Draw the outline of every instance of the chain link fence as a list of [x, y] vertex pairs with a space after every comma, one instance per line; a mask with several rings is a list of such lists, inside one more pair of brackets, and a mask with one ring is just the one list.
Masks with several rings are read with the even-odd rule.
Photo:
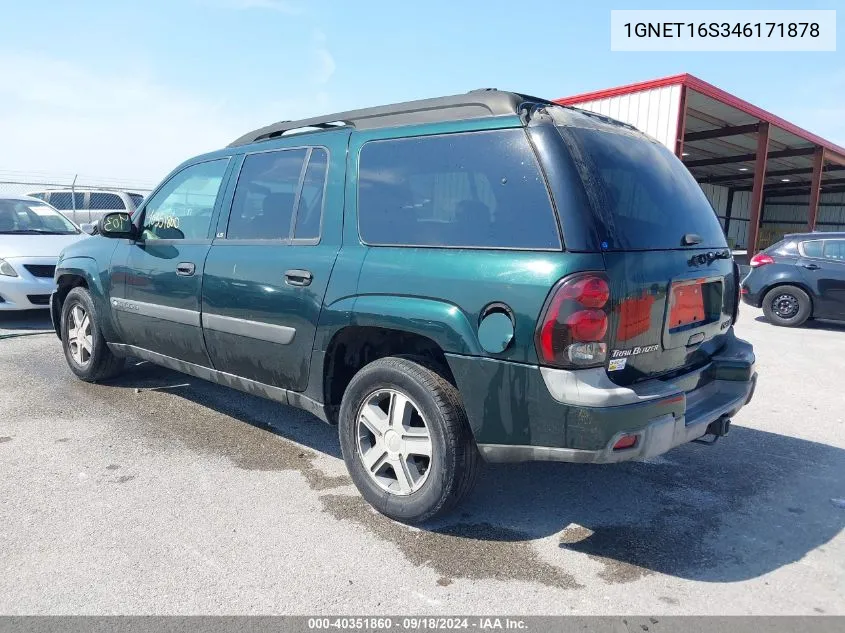
[[41, 199], [58, 209], [77, 224], [95, 222], [108, 212], [121, 211], [134, 212], [156, 184], [143, 181], [121, 180], [81, 176], [76, 174], [65, 175], [12, 172], [0, 170], [0, 198], [7, 196], [28, 195]]

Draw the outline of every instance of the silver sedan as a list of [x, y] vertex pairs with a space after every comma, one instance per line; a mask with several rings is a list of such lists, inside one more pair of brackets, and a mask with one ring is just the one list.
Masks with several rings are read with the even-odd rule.
[[73, 223], [52, 206], [38, 199], [26, 196], [5, 196], [0, 197], [0, 311], [21, 310], [48, 308], [50, 295], [54, 287], [54, 271], [59, 254], [65, 246], [87, 236]]

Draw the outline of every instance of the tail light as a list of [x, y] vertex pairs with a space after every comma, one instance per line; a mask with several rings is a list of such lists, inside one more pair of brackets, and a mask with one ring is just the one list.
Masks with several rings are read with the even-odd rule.
[[759, 253], [750, 259], [749, 264], [752, 268], [756, 268], [764, 265], [771, 264], [775, 263], [775, 260], [770, 255], [763, 253]]
[[610, 293], [607, 277], [602, 273], [577, 273], [558, 282], [550, 295], [538, 324], [535, 342], [541, 364], [572, 368], [583, 368], [603, 365], [607, 355], [606, 339]]
[[741, 285], [739, 268], [735, 260], [732, 263], [734, 278], [737, 290], [736, 294], [734, 298], [734, 303], [732, 311], [732, 325], [737, 322], [739, 312], [740, 298], [744, 290]]

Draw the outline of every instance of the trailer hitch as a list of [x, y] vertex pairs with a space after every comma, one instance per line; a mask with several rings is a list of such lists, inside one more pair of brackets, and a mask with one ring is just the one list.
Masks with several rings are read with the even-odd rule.
[[[708, 445], [715, 444], [719, 438], [728, 434], [730, 430], [731, 420], [726, 416], [722, 416], [709, 424], [704, 435], [703, 436], [691, 441], [698, 443]], [[709, 435], [714, 437], [710, 440], [703, 439]]]

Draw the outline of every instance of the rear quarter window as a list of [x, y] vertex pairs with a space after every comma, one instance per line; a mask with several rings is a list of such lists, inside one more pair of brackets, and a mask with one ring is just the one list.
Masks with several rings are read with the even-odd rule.
[[764, 252], [771, 255], [788, 256], [799, 256], [797, 242], [793, 240], [782, 240], [774, 244], [764, 250]]
[[818, 258], [822, 257], [823, 241], [821, 240], [813, 240], [811, 241], [806, 241], [801, 243], [801, 249], [806, 257]]
[[372, 141], [365, 144], [360, 151], [358, 200], [360, 237], [366, 244], [444, 247], [543, 249], [559, 249], [561, 245], [557, 222], [544, 180], [524, 130], [512, 129]]

